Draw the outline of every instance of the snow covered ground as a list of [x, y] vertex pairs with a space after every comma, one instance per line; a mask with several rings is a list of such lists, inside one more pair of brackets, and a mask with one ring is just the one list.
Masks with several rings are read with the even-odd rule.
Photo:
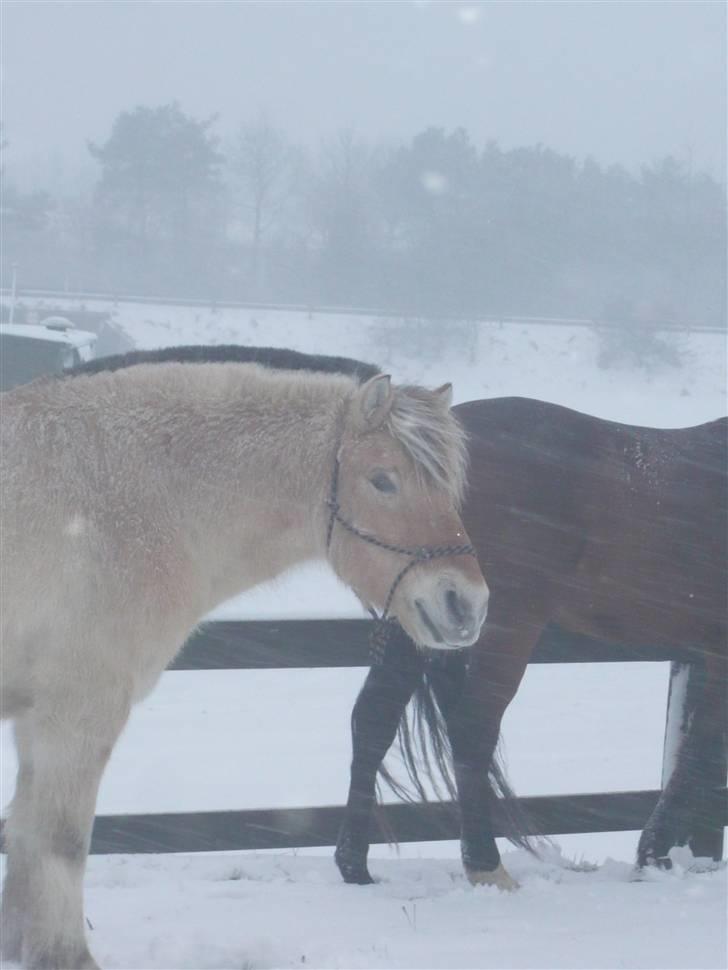
[[[636, 833], [558, 837], [561, 852], [540, 863], [519, 852], [507, 852], [504, 860], [523, 885], [513, 896], [469, 887], [463, 879], [454, 842], [402, 847], [399, 859], [388, 847], [373, 847], [372, 871], [383, 880], [373, 887], [344, 887], [327, 848], [280, 853], [92, 858], [86, 883], [91, 945], [103, 966], [126, 968], [418, 967], [548, 968], [699, 968], [726, 967], [726, 870], [693, 873], [687, 853], [677, 853], [674, 872], [630, 881]], [[347, 718], [365, 671], [170, 672], [133, 715], [105, 776], [99, 800], [99, 813], [335, 804], [345, 800], [350, 750]], [[612, 419], [668, 427], [697, 423], [726, 413], [726, 341], [712, 333], [677, 337], [685, 355], [685, 366], [649, 375], [641, 370], [602, 370], [596, 365], [597, 343], [591, 331], [561, 326], [479, 325], [471, 343], [446, 342], [429, 360], [422, 360], [411, 325], [401, 324], [409, 339], [401, 351], [382, 338], [382, 322], [360, 317], [122, 304], [115, 319], [140, 347], [196, 342], [254, 343], [360, 357], [390, 368], [395, 378], [434, 385], [452, 379], [457, 401], [512, 393], [539, 397]], [[510, 778], [520, 795], [658, 787], [667, 683], [665, 664], [531, 667], [503, 725]], [[217, 616], [360, 616], [358, 602], [320, 567], [309, 568], [222, 606]], [[0, 736], [2, 802], [12, 797], [15, 760], [8, 731]], [[602, 864], [596, 873], [564, 869], [565, 859], [583, 859]]]
[[210, 858], [92, 859], [88, 880], [88, 911], [95, 930], [89, 934], [97, 956], [108, 967], [223, 968], [581, 968], [708, 968], [724, 966], [724, 873], [652, 875], [648, 882], [630, 882], [630, 865], [613, 861], [591, 874], [566, 871], [553, 863], [536, 864], [515, 852], [506, 856], [507, 865], [524, 882], [518, 894], [501, 894], [493, 888], [470, 888], [456, 863], [450, 860], [396, 861], [380, 865], [383, 882], [369, 887], [343, 886], [329, 861], [304, 857]]

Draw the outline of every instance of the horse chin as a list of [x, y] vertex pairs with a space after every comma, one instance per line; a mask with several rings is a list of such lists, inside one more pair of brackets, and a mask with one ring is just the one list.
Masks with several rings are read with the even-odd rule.
[[453, 629], [452, 625], [446, 625], [439, 621], [439, 617], [435, 620], [421, 599], [416, 599], [415, 607], [420, 625], [425, 630], [425, 635], [420, 637], [417, 641], [420, 645], [431, 650], [461, 650], [474, 644], [480, 635], [480, 625], [474, 630], [467, 632], [460, 628]]
[[460, 643], [444, 643], [432, 644], [423, 644], [421, 645], [429, 650], [436, 651], [443, 653], [448, 652], [455, 652], [470, 646], [470, 644]]
[[478, 632], [464, 638], [454, 631], [450, 630], [445, 631], [431, 616], [424, 603], [419, 599], [414, 601], [415, 610], [409, 610], [412, 622], [406, 625], [415, 629], [409, 634], [417, 645], [428, 650], [448, 651], [461, 649], [472, 645], [478, 639]]
[[469, 648], [475, 644], [478, 639], [478, 635], [466, 639], [454, 638], [443, 643], [434, 645], [431, 649], [437, 649], [445, 651], [455, 651]]

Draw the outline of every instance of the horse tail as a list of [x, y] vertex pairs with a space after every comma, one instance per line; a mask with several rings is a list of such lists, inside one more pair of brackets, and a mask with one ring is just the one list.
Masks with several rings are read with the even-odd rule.
[[[399, 724], [397, 738], [400, 759], [405, 769], [407, 781], [399, 781], [383, 763], [379, 769], [379, 777], [400, 800], [411, 803], [431, 801], [426, 782], [438, 801], [450, 800], [457, 806], [457, 790], [453, 772], [452, 751], [445, 720], [436, 698], [430, 677], [427, 670], [413, 696], [413, 705], [404, 712]], [[507, 779], [501, 756], [499, 740], [487, 770], [488, 789], [492, 804], [498, 801], [498, 816], [503, 825], [503, 836], [515, 845], [537, 855], [534, 842], [539, 836], [531, 820], [519, 803]], [[449, 670], [462, 684], [465, 674], [465, 657], [447, 657]], [[457, 665], [453, 670], [453, 660]]]

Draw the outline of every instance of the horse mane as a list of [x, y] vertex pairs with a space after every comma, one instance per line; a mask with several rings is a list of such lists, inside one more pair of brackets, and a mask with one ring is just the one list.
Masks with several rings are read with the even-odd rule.
[[[387, 422], [388, 430], [402, 445], [423, 477], [441, 488], [459, 505], [463, 497], [467, 472], [466, 436], [460, 422], [434, 398], [431, 392], [416, 386], [395, 386], [393, 403]], [[95, 359], [79, 364], [64, 373], [63, 378], [111, 372], [142, 364], [159, 363], [253, 363], [273, 369], [344, 375], [354, 378], [360, 384], [382, 373], [378, 366], [347, 357], [307, 354], [289, 349], [226, 344], [222, 345], [180, 345], [147, 350], [137, 350]]]
[[218, 345], [187, 345], [171, 346], [148, 350], [134, 350], [126, 353], [97, 358], [80, 364], [64, 372], [62, 378], [116, 371], [140, 364], [177, 362], [182, 363], [255, 363], [269, 368], [345, 375], [354, 377], [360, 384], [382, 372], [377, 366], [345, 357], [307, 354], [284, 348], [261, 347], [232, 344]]
[[413, 460], [416, 468], [422, 471], [427, 478], [445, 491], [457, 506], [462, 502], [466, 484], [468, 464], [467, 437], [464, 428], [452, 412], [433, 397], [432, 392], [417, 386], [395, 387], [394, 400], [387, 421], [390, 432], [403, 446]]

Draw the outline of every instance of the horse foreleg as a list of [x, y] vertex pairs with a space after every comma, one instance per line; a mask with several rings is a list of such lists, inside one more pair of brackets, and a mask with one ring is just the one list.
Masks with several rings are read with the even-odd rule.
[[6, 870], [0, 912], [0, 953], [3, 959], [12, 962], [20, 962], [22, 954], [23, 929], [29, 901], [29, 840], [31, 835], [27, 827], [31, 818], [33, 779], [32, 746], [32, 724], [27, 714], [18, 718], [13, 726], [18, 760], [18, 768], [15, 793], [3, 831], [3, 837], [6, 854]]
[[456, 681], [433, 677], [433, 687], [448, 728], [460, 809], [462, 860], [467, 877], [472, 884], [494, 885], [503, 890], [515, 889], [518, 885], [503, 866], [493, 832], [492, 807], [496, 796], [489, 775], [494, 760], [503, 714], [519, 686], [532, 650], [538, 638], [541, 625], [524, 623], [520, 628], [500, 626], [495, 618], [487, 622], [483, 636], [471, 650], [470, 664], [461, 688]]
[[349, 794], [335, 853], [335, 861], [346, 883], [367, 884], [373, 882], [367, 867], [367, 857], [370, 841], [370, 824], [375, 801], [377, 772], [396, 735], [399, 723], [408, 703], [422, 676], [424, 661], [414, 645], [398, 627], [391, 637], [381, 661], [371, 668], [353, 709], [351, 721], [352, 737], [352, 758]]
[[128, 705], [117, 690], [97, 692], [94, 697], [80, 696], [72, 689], [60, 691], [54, 704], [38, 703], [33, 712], [33, 763], [32, 794], [28, 814], [20, 820], [25, 847], [21, 861], [26, 868], [21, 887], [25, 895], [25, 911], [22, 940], [22, 961], [27, 970], [86, 970], [98, 967], [87, 948], [83, 914], [83, 881], [99, 782], [112, 748], [127, 717]]
[[488, 776], [488, 767], [492, 760], [499, 735], [497, 719], [480, 717], [474, 706], [473, 698], [464, 694], [455, 708], [445, 715], [452, 750], [454, 770], [459, 800], [461, 831], [461, 854], [466, 875], [472, 884], [493, 884], [505, 889], [515, 888], [515, 884], [503, 866], [493, 833], [491, 803], [494, 796]]

